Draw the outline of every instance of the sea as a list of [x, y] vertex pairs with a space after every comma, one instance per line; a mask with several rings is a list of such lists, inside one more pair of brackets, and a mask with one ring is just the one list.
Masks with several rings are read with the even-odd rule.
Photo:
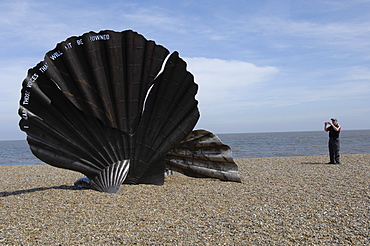
[[[234, 158], [250, 158], [273, 157], [302, 156], [328, 155], [328, 133], [321, 131], [302, 131], [300, 132], [280, 132], [258, 133], [217, 134], [222, 142], [230, 146]], [[0, 166], [9, 165], [25, 165], [44, 164], [42, 161], [33, 156], [26, 141], [24, 140], [16, 140], [12, 141], [0, 141]], [[343, 130], [340, 134], [340, 154], [359, 154], [370, 153], [370, 130]]]

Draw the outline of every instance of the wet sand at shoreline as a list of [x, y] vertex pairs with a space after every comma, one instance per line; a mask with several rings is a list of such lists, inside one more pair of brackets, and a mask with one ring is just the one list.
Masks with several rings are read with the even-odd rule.
[[370, 154], [342, 155], [340, 166], [327, 164], [329, 156], [311, 156], [235, 159], [243, 183], [225, 182], [213, 179], [199, 179], [187, 177], [177, 173], [167, 177], [163, 186], [145, 185], [123, 185], [119, 193], [110, 194], [89, 190], [76, 190], [73, 186], [74, 181], [82, 176], [78, 173], [45, 165], [17, 166], [0, 166], [0, 245], [117, 245], [121, 244], [134, 245], [324, 245], [370, 245]]

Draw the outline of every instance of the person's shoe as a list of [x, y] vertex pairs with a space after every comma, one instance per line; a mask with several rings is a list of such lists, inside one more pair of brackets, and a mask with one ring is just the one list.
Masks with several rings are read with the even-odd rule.
[[326, 164], [336, 164], [333, 162], [329, 162]]

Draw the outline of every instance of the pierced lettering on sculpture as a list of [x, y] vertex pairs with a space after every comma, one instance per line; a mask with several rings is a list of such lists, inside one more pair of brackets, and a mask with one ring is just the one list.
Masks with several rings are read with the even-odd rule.
[[104, 34], [100, 35], [97, 35], [89, 37], [89, 40], [93, 42], [94, 41], [105, 40], [109, 40], [110, 38], [109, 34]]
[[31, 88], [33, 83], [36, 81], [39, 76], [35, 73], [31, 76], [31, 77], [29, 81], [28, 81], [26, 86], [29, 88]]
[[30, 96], [30, 92], [29, 91], [25, 91], [23, 101], [23, 103], [21, 104], [25, 105], [29, 104]]
[[59, 51], [54, 52], [51, 56], [50, 54], [50, 59], [55, 60], [62, 55], [64, 54], [62, 52], [58, 50]]
[[76, 41], [77, 45], [83, 45], [83, 40], [81, 39], [77, 39]]
[[[89, 41], [93, 42], [95, 41], [108, 40], [110, 39], [110, 35], [108, 34], [99, 34], [101, 35], [97, 35], [91, 36], [89, 37]], [[55, 60], [59, 57], [63, 55], [63, 51], [62, 53], [59, 49], [52, 54], [50, 55], [50, 59]], [[64, 49], [67, 50], [72, 49], [73, 47], [72, 42], [69, 42], [64, 44]], [[79, 46], [84, 44], [83, 41], [82, 37], [81, 39], [76, 40], [77, 45], [79, 45]], [[45, 72], [45, 70], [41, 71], [44, 72]]]
[[25, 121], [26, 120], [28, 119], [28, 115], [26, 110], [23, 109], [22, 112], [22, 117]]
[[70, 49], [74, 48], [72, 46], [72, 43], [70, 42], [68, 43], [63, 47], [67, 50]]
[[38, 69], [43, 73], [45, 73], [48, 68], [48, 63], [46, 62], [43, 63], [45, 64]]

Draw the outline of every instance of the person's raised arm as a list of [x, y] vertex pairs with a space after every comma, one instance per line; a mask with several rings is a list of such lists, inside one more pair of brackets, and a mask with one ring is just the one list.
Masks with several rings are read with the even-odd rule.
[[333, 124], [331, 124], [331, 125], [335, 131], [340, 131], [340, 126], [338, 126], [340, 125], [336, 126]]
[[328, 124], [331, 125], [331, 122], [324, 122], [324, 131], [327, 131], [325, 132], [329, 131], [329, 127], [327, 127]]

